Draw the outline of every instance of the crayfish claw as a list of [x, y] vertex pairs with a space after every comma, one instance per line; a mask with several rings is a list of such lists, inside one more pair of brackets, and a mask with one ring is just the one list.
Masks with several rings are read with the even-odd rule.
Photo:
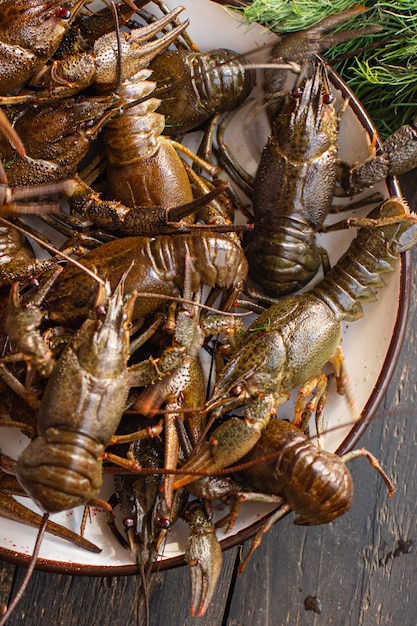
[[191, 586], [191, 595], [190, 612], [191, 616], [203, 617], [206, 612], [215, 591], [222, 564], [222, 555], [220, 543], [216, 537], [214, 528], [204, 506], [197, 500], [189, 505], [184, 513], [184, 517], [189, 525], [191, 534], [187, 542], [185, 554], [185, 559], [189, 567]]
[[173, 488], [176, 489], [196, 480], [202, 474], [210, 474], [233, 464], [239, 460], [253, 448], [261, 436], [261, 429], [258, 423], [239, 418], [232, 418], [217, 428], [210, 436], [210, 440], [201, 446], [197, 455], [189, 460], [182, 469], [190, 472], [190, 475], [185, 475], [174, 483]]

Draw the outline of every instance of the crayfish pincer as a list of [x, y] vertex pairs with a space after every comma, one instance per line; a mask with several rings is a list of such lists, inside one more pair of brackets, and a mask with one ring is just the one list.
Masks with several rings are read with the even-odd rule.
[[[358, 234], [340, 260], [312, 290], [301, 295], [286, 297], [261, 314], [243, 335], [240, 345], [220, 376], [208, 405], [214, 409], [212, 415], [217, 418], [228, 409], [246, 404], [244, 419], [233, 417], [217, 428], [195, 457], [184, 466], [185, 470], [211, 472], [234, 464], [255, 446], [271, 417], [293, 389], [302, 385], [295, 407], [294, 423], [299, 426], [306, 404], [307, 392], [315, 392], [315, 403], [323, 398], [326, 390], [326, 378], [321, 370], [328, 362], [333, 365], [339, 384], [344, 379], [340, 343], [342, 321], [354, 321], [363, 316], [361, 301], [376, 300], [375, 289], [384, 285], [381, 274], [391, 271], [400, 253], [417, 244], [417, 218], [400, 198], [393, 198], [386, 201], [366, 218], [347, 220], [349, 224], [359, 226]], [[195, 477], [188, 476], [176, 482], [175, 487], [191, 482]]]
[[128, 376], [127, 363], [129, 356], [129, 326], [136, 293], [123, 297], [124, 278], [110, 296], [100, 284], [96, 302], [95, 313], [85, 321], [59, 358], [43, 394], [38, 414], [38, 435], [21, 454], [16, 465], [16, 476], [27, 493], [45, 512], [57, 512], [85, 504], [96, 496], [102, 482], [102, 453], [116, 430], [124, 411], [130, 384]]

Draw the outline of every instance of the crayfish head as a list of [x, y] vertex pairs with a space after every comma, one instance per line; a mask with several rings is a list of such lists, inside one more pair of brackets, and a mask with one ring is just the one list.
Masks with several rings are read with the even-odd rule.
[[18, 45], [25, 49], [29, 49], [38, 59], [42, 63], [49, 59], [59, 45], [62, 38], [80, 9], [86, 4], [86, 0], [71, 0], [65, 3], [55, 0], [35, 0], [29, 3], [21, 0], [6, 0], [2, 5], [2, 27], [0, 31], [2, 40], [13, 45]]
[[[25, 137], [25, 146], [27, 155], [32, 159], [50, 162], [59, 168], [61, 177], [74, 175], [79, 162], [86, 154], [90, 145], [90, 141], [95, 138], [96, 132], [114, 111], [113, 103], [106, 100], [81, 98], [77, 99], [72, 99], [50, 101], [39, 104], [29, 103], [16, 107], [14, 115], [14, 127], [19, 136]], [[8, 174], [10, 184], [20, 184], [19, 180], [14, 178], [13, 167]], [[21, 169], [25, 162], [18, 161], [18, 165]], [[11, 154], [12, 147], [5, 154]]]
[[250, 397], [244, 381], [240, 381], [227, 388], [227, 386], [219, 387], [217, 384], [214, 390], [213, 395], [209, 402], [208, 409], [213, 419], [219, 419], [224, 412], [232, 410], [232, 409], [243, 405]]

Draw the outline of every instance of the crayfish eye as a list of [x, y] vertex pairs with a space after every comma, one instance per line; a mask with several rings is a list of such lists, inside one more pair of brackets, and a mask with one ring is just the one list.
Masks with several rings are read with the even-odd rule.
[[323, 96], [322, 100], [324, 104], [328, 105], [333, 103], [334, 99], [334, 98], [333, 94], [329, 93], [324, 93]]
[[154, 519], [155, 525], [163, 529], [168, 529], [171, 527], [171, 523], [169, 519], [164, 517], [161, 515], [156, 515]]
[[56, 17], [61, 19], [66, 20], [71, 18], [71, 11], [66, 5], [62, 5], [55, 10], [55, 15]]
[[296, 87], [292, 89], [291, 95], [296, 99], [297, 99], [301, 98], [303, 91], [300, 87]]
[[103, 305], [98, 305], [96, 308], [96, 314], [98, 318], [102, 318], [105, 317], [106, 313], [106, 307]]
[[134, 522], [133, 518], [125, 518], [122, 522], [122, 524], [124, 528], [126, 531], [133, 527], [134, 527]]
[[93, 127], [95, 123], [94, 120], [89, 120], [80, 124], [80, 129], [83, 130], [88, 130], [88, 129]]
[[241, 383], [237, 384], [231, 389], [231, 394], [235, 396], [239, 396], [242, 393], [243, 389], [243, 387]]

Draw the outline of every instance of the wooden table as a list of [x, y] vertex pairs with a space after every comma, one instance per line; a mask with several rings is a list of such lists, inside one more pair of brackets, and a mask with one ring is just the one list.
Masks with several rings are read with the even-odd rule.
[[[236, 574], [242, 551], [247, 550], [250, 542], [225, 552], [223, 570], [216, 595], [205, 618], [191, 618], [188, 613], [189, 595], [188, 572], [186, 566], [157, 574], [150, 602], [150, 626], [185, 625], [270, 626], [311, 626], [315, 625], [368, 626], [391, 624], [414, 626], [417, 622], [417, 601], [416, 597], [417, 559], [413, 543], [417, 538], [416, 421], [417, 413], [416, 402], [417, 354], [414, 326], [417, 321], [417, 284], [414, 276], [408, 323], [403, 347], [390, 385], [373, 422], [360, 442], [377, 456], [396, 483], [397, 491], [392, 500], [387, 500], [385, 485], [364, 459], [350, 464], [356, 490], [352, 509], [333, 524], [310, 528], [293, 526], [291, 515], [276, 525], [265, 537], [240, 579]], [[34, 626], [44, 621], [59, 626], [128, 626], [136, 624], [135, 611], [138, 595], [138, 580], [134, 577], [93, 578], [35, 572], [25, 595], [8, 624]], [[6, 601], [20, 583], [25, 569], [0, 561], [0, 601]], [[402, 179], [403, 190], [415, 210], [415, 171]], [[417, 248], [412, 253], [417, 265]], [[322, 614], [305, 607], [309, 604]]]

